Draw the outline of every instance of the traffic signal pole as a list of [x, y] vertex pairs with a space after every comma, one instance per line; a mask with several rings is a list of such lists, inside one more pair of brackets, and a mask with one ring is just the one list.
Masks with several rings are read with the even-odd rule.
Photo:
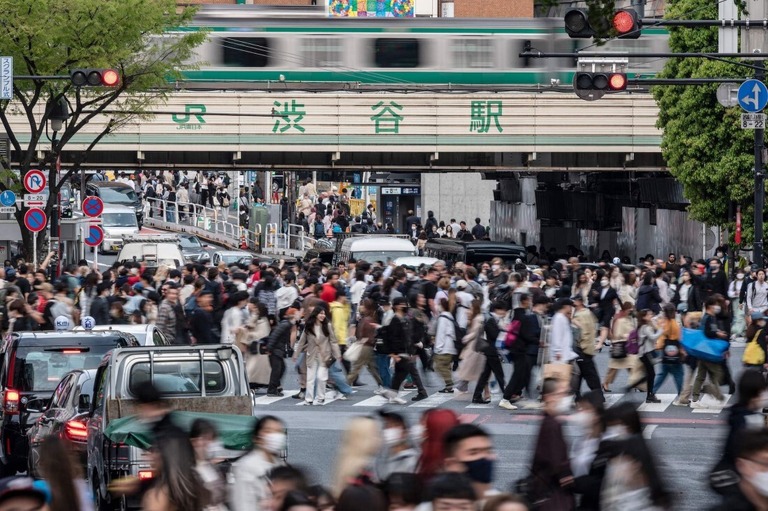
[[[754, 129], [754, 182], [755, 192], [754, 231], [753, 262], [763, 268], [763, 249], [764, 239], [763, 218], [765, 203], [765, 193], [764, 166], [763, 155], [765, 146], [764, 139], [764, 128]], [[760, 60], [755, 73], [755, 79], [763, 83], [766, 77], [764, 61]]]

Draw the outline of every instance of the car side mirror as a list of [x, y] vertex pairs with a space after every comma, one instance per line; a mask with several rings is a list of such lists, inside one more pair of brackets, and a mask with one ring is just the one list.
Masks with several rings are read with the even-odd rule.
[[44, 399], [34, 399], [29, 401], [28, 401], [25, 407], [25, 411], [28, 413], [40, 413], [45, 412], [47, 407]]
[[90, 400], [90, 396], [87, 394], [80, 394], [78, 401], [78, 413], [89, 413], [91, 404]]

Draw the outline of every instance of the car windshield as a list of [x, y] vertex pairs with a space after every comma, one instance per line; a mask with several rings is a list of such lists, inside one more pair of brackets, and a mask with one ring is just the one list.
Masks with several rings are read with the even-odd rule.
[[240, 262], [244, 257], [248, 257], [244, 254], [236, 253], [234, 254], [221, 254], [221, 261], [222, 261], [229, 265], [232, 264], [236, 264]]
[[127, 187], [114, 188], [108, 187], [99, 187], [99, 197], [106, 203], [134, 203], [137, 199], [137, 195], [133, 190]]
[[201, 379], [200, 365], [199, 361], [180, 361], [166, 362], [154, 362], [153, 369], [150, 373], [150, 362], [140, 362], [133, 365], [130, 370], [129, 381], [130, 392], [135, 395], [137, 389], [140, 384], [149, 380], [151, 375], [153, 383], [161, 393], [166, 395], [181, 394], [187, 395], [202, 394], [201, 387], [201, 380], [205, 387], [206, 394], [215, 394], [223, 392], [226, 386], [224, 373], [222, 364], [217, 361], [206, 361], [203, 365], [204, 374]]
[[110, 213], [106, 212], [102, 214], [103, 223], [104, 227], [138, 227], [137, 220], [135, 214], [131, 212], [117, 213]]
[[109, 345], [99, 345], [86, 347], [19, 347], [16, 352], [16, 358], [14, 366], [14, 383], [20, 391], [50, 392], [54, 390], [62, 376], [68, 372], [77, 369], [96, 369], [107, 352], [115, 346]]
[[402, 257], [406, 257], [413, 256], [413, 252], [393, 251], [360, 251], [354, 253], [354, 258], [359, 261], [362, 260], [369, 262], [382, 261], [386, 262], [392, 260]]
[[180, 236], [180, 243], [183, 248], [201, 248], [202, 244], [198, 238], [194, 236]]

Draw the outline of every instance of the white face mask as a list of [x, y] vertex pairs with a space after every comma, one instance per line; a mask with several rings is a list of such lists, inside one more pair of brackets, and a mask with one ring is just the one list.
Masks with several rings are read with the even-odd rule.
[[410, 437], [413, 442], [419, 445], [424, 441], [425, 432], [426, 432], [424, 427], [421, 423], [417, 423], [412, 425], [409, 431]]
[[491, 268], [491, 270], [495, 272], [496, 271], [500, 269], [500, 265], [492, 265]]
[[401, 442], [402, 438], [402, 428], [385, 428], [382, 432], [382, 436], [385, 446], [390, 447], [396, 446]]
[[221, 456], [223, 452], [224, 448], [223, 443], [217, 439], [210, 442], [207, 447], [207, 457], [210, 461], [210, 459], [215, 459]]
[[714, 314], [720, 314], [721, 310], [722, 310], [721, 306], [713, 306], [713, 308], [712, 309]]
[[565, 396], [558, 400], [555, 406], [555, 410], [558, 415], [564, 415], [568, 413], [571, 409], [572, 400], [570, 396]]
[[743, 273], [738, 273], [736, 277], [737, 277], [738, 280], [743, 280], [745, 276]]
[[607, 287], [609, 285], [609, 281], [607, 280], [601, 280], [600, 284], [601, 284], [602, 287]]
[[285, 447], [286, 441], [286, 437], [285, 433], [279, 432], [266, 433], [262, 438], [263, 448], [267, 451], [273, 454], [280, 454]]
[[768, 497], [768, 472], [758, 472], [749, 478], [749, 481], [756, 490], [760, 494], [765, 497]]

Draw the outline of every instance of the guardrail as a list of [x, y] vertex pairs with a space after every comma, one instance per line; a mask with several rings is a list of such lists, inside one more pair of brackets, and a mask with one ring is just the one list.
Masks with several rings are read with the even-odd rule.
[[302, 225], [294, 224], [283, 224], [282, 229], [279, 223], [269, 223], [266, 227], [266, 235], [263, 250], [269, 252], [277, 252], [287, 254], [300, 251], [301, 255], [314, 245], [315, 240], [308, 235]]
[[226, 207], [212, 208], [189, 202], [168, 201], [155, 198], [149, 198], [145, 200], [144, 213], [144, 225], [174, 232], [190, 233], [208, 241], [232, 248], [253, 250], [258, 252], [261, 248], [261, 226], [256, 224], [255, 229], [246, 229], [238, 224], [239, 217]]

